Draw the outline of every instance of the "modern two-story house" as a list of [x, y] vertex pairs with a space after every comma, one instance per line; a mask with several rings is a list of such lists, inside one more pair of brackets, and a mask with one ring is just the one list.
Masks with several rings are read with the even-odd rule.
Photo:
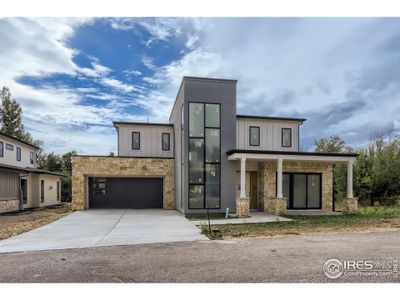
[[73, 156], [72, 185], [73, 209], [78, 210], [94, 208], [155, 208], [176, 209], [187, 215], [205, 214], [207, 208], [213, 213], [235, 212], [239, 216], [248, 216], [252, 210], [259, 210], [281, 215], [287, 211], [314, 210], [328, 213], [333, 211], [333, 165], [344, 163], [348, 166], [347, 198], [343, 203], [343, 212], [354, 213], [357, 208], [357, 199], [353, 197], [352, 184], [352, 168], [357, 154], [303, 152], [299, 150], [300, 127], [307, 119], [299, 118], [237, 115], [236, 96], [236, 80], [190, 77], [183, 77], [168, 123], [114, 122], [118, 137], [118, 156]]
[[62, 175], [37, 168], [36, 158], [39, 147], [4, 133], [0, 131], [0, 213], [16, 211], [31, 208], [35, 208], [57, 204], [61, 202], [61, 181]]

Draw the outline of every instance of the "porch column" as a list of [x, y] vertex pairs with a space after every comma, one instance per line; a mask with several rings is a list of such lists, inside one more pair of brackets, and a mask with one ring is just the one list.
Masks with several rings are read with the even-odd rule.
[[353, 198], [353, 160], [349, 160], [347, 164], [347, 197], [348, 199]]
[[283, 182], [282, 184], [283, 178], [282, 180], [283, 164], [283, 160], [281, 156], [280, 156], [277, 161], [277, 198], [283, 198], [283, 194], [282, 190]]
[[241, 170], [240, 177], [240, 198], [245, 198], [246, 196], [246, 157], [247, 156], [243, 155], [241, 157], [241, 165], [240, 172]]

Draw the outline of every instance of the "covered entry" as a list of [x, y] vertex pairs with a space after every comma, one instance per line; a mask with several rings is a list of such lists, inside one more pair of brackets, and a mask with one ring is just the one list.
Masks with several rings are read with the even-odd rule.
[[149, 208], [163, 208], [163, 178], [148, 178], [104, 177], [89, 177], [89, 208], [117, 208], [121, 209], [130, 208], [138, 209]]

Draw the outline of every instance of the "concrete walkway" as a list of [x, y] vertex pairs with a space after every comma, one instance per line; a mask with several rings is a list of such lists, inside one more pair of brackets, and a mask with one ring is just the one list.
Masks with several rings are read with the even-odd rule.
[[[210, 222], [211, 225], [215, 225], [236, 224], [256, 224], [260, 223], [281, 222], [286, 222], [291, 221], [293, 220], [283, 217], [277, 216], [263, 212], [257, 211], [259, 212], [250, 212], [251, 216], [248, 218], [233, 218], [223, 219], [225, 218], [217, 219], [211, 219]], [[192, 221], [193, 224], [197, 226], [205, 225], [209, 224], [207, 220], [195, 220], [197, 221]]]
[[189, 221], [180, 213], [174, 210], [151, 209], [141, 210], [135, 210], [91, 210], [75, 212], [65, 217], [47, 225], [8, 239], [0, 241], [0, 253], [76, 248], [153, 243], [190, 241], [203, 240], [208, 240], [205, 236], [201, 235], [200, 230]]

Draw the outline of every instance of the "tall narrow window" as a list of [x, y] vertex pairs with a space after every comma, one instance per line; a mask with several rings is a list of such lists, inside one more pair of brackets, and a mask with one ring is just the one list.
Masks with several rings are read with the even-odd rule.
[[45, 202], [44, 201], [44, 180], [41, 180], [41, 189], [40, 191], [41, 203]]
[[190, 103], [189, 106], [189, 137], [204, 137], [204, 104], [202, 103]]
[[249, 129], [249, 145], [252, 146], [260, 146], [260, 127], [250, 126]]
[[204, 184], [204, 139], [194, 138], [189, 139], [189, 182], [195, 184]]
[[57, 200], [59, 203], [60, 199], [60, 183], [61, 182], [57, 181]]
[[199, 208], [203, 209], [207, 207], [213, 209], [220, 207], [220, 179], [221, 175], [220, 166], [220, 104], [189, 103], [189, 209]]
[[30, 152], [30, 164], [34, 164], [34, 153], [32, 152]]
[[170, 133], [162, 133], [162, 150], [165, 151], [170, 151]]
[[292, 147], [292, 129], [290, 128], [282, 128], [282, 147]]
[[21, 148], [19, 147], [17, 147], [16, 156], [17, 161], [21, 161]]
[[0, 157], [3, 157], [4, 155], [4, 143], [0, 141]]
[[220, 128], [220, 105], [218, 104], [206, 104], [206, 127]]
[[140, 132], [132, 132], [132, 150], [140, 150]]

